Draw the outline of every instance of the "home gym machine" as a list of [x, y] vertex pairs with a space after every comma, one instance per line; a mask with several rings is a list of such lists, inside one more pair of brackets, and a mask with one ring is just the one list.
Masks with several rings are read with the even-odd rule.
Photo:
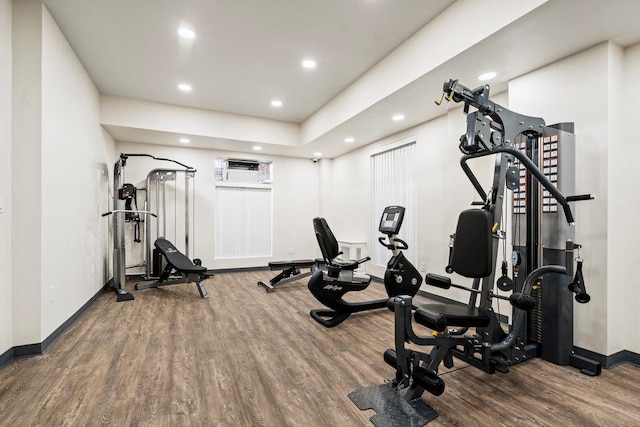
[[[314, 218], [313, 223], [316, 237], [326, 265], [326, 270], [321, 269], [314, 272], [308, 284], [308, 288], [317, 299], [330, 309], [314, 310], [310, 312], [311, 317], [322, 325], [328, 328], [333, 327], [343, 322], [353, 313], [387, 307], [388, 298], [365, 302], [346, 302], [342, 297], [348, 292], [361, 291], [367, 288], [371, 280], [370, 275], [353, 272], [359, 265], [369, 260], [369, 257], [354, 261], [343, 261], [338, 258], [341, 254], [337, 241], [324, 218]], [[385, 243], [384, 237], [379, 237], [378, 241], [392, 252], [392, 256], [387, 265], [384, 280], [385, 287], [389, 297], [400, 295], [415, 295], [419, 289], [422, 282], [422, 277], [412, 264], [406, 259], [402, 251], [408, 248], [407, 243], [399, 238], [398, 234], [403, 221], [405, 208], [398, 206], [385, 207], [378, 230], [387, 237], [389, 242]]]
[[[151, 243], [156, 239], [152, 237], [150, 217], [156, 219], [160, 216], [164, 224], [163, 233], [166, 233], [166, 193], [164, 189], [164, 183], [171, 180], [175, 180], [177, 173], [184, 173], [185, 179], [185, 252], [187, 257], [189, 252], [189, 204], [190, 182], [194, 177], [196, 170], [177, 161], [145, 154], [127, 154], [121, 153], [114, 167], [114, 195], [113, 210], [101, 215], [105, 216], [112, 215], [113, 221], [113, 279], [111, 286], [117, 291], [117, 302], [135, 299], [132, 294], [127, 292], [125, 286], [128, 268], [145, 267], [146, 272], [144, 278], [147, 280], [152, 279], [151, 261], [152, 257]], [[125, 169], [127, 161], [131, 157], [147, 157], [155, 160], [170, 162], [179, 165], [182, 169], [153, 169], [147, 177], [145, 188], [137, 188], [125, 180]], [[141, 222], [145, 224], [146, 231], [144, 236], [145, 254], [142, 263], [130, 266], [126, 266], [126, 256], [125, 225], [132, 222], [134, 226], [134, 242], [141, 242], [140, 227]], [[137, 206], [138, 192], [146, 192], [146, 196], [143, 209], [139, 210]], [[155, 237], [159, 237], [160, 228], [159, 221], [156, 221], [157, 231]], [[158, 279], [163, 269], [157, 268]], [[156, 195], [156, 203], [152, 202], [152, 195]], [[152, 183], [156, 184], [152, 191]], [[159, 203], [162, 196], [162, 204]]]
[[[560, 191], [573, 191], [574, 171], [563, 163], [573, 149], [574, 137], [561, 126], [546, 126], [543, 119], [515, 113], [489, 100], [489, 85], [470, 90], [453, 79], [444, 84], [443, 95], [448, 101], [463, 102], [467, 121], [467, 132], [460, 138], [461, 166], [482, 200], [460, 214], [450, 253], [448, 271], [473, 280], [471, 287], [454, 284], [449, 277], [428, 273], [425, 280], [427, 284], [447, 289], [453, 287], [470, 291], [469, 304], [431, 304], [414, 307], [412, 296], [402, 295], [389, 299], [389, 307], [395, 315], [395, 349], [387, 349], [383, 359], [397, 370], [394, 380], [386, 384], [359, 389], [348, 395], [360, 409], [375, 409], [378, 413], [370, 419], [378, 426], [391, 425], [401, 419], [400, 425], [423, 425], [439, 415], [420, 398], [425, 390], [437, 396], [444, 392], [444, 381], [437, 375], [440, 364], [451, 369], [454, 357], [488, 373], [508, 372], [509, 366], [539, 356], [558, 363], [568, 364], [572, 346], [572, 294], [579, 303], [589, 302], [581, 269], [582, 261], [579, 257], [579, 245], [573, 242], [573, 216], [569, 202], [593, 199], [592, 195], [566, 196]], [[508, 297], [494, 290], [499, 241], [507, 236], [501, 229], [505, 187], [514, 192], [513, 212], [515, 217], [526, 216], [523, 229], [517, 220], [516, 237], [526, 236], [525, 240], [516, 239], [513, 260], [518, 276], [507, 281], [506, 264], [501, 265], [502, 275], [497, 286], [503, 291], [513, 291]], [[468, 160], [495, 154], [494, 176], [490, 189], [486, 194], [468, 164]], [[491, 305], [494, 299], [507, 299], [512, 305], [511, 325], [506, 333]], [[541, 343], [530, 336], [527, 315], [535, 309], [543, 320]], [[419, 335], [414, 328], [414, 322], [433, 331], [427, 336]], [[428, 353], [408, 348], [407, 344], [432, 347]], [[578, 264], [573, 277], [573, 261], [577, 252]], [[541, 225], [547, 227], [546, 234], [542, 233]], [[475, 333], [466, 334], [470, 328], [475, 328]]]

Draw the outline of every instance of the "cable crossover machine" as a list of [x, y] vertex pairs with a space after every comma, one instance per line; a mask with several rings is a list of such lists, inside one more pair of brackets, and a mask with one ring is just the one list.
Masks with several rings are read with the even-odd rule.
[[[171, 265], [189, 281], [195, 280], [202, 297], [206, 297], [206, 292], [199, 282], [211, 274], [201, 264], [200, 260], [189, 260], [190, 241], [189, 234], [193, 221], [193, 210], [191, 206], [191, 198], [194, 191], [194, 181], [196, 169], [172, 159], [157, 157], [147, 154], [126, 154], [122, 153], [114, 167], [114, 195], [113, 210], [105, 213], [101, 216], [112, 215], [113, 239], [113, 281], [111, 286], [117, 291], [117, 301], [125, 301], [135, 299], [125, 288], [128, 269], [143, 269], [142, 278], [146, 281], [156, 280], [156, 283], [141, 283], [136, 285], [136, 290], [176, 283], [178, 278], [169, 275]], [[147, 174], [144, 188], [138, 188], [125, 180], [125, 168], [128, 160], [135, 157], [144, 157], [177, 165], [172, 167], [155, 168]], [[126, 247], [127, 224], [132, 224], [133, 244], [143, 244], [144, 249], [140, 251], [141, 262], [127, 266]], [[168, 233], [173, 232], [173, 237], [177, 240], [180, 228], [184, 236], [184, 254], [166, 239]], [[184, 193], [184, 218], [181, 223], [178, 218], [179, 194], [180, 190]], [[145, 193], [143, 209], [138, 208], [139, 193]], [[176, 184], [180, 174], [184, 179], [184, 187], [179, 190]], [[170, 189], [168, 183], [175, 183]]]
[[[542, 118], [526, 116], [509, 110], [489, 100], [489, 85], [470, 90], [453, 79], [444, 83], [442, 100], [464, 103], [467, 130], [460, 138], [461, 166], [481, 200], [460, 214], [455, 234], [451, 236], [449, 264], [445, 270], [472, 280], [471, 288], [453, 283], [450, 277], [428, 272], [425, 284], [446, 289], [453, 287], [469, 291], [468, 304], [419, 304], [409, 295], [395, 296], [388, 301], [388, 308], [394, 312], [395, 332], [395, 347], [384, 352], [383, 359], [395, 369], [395, 378], [390, 382], [353, 391], [348, 396], [361, 409], [374, 409], [377, 413], [370, 419], [376, 426], [399, 425], [423, 425], [437, 417], [438, 413], [421, 399], [425, 391], [437, 396], [445, 391], [445, 383], [438, 373], [440, 364], [452, 369], [455, 358], [489, 374], [508, 372], [510, 366], [537, 357], [559, 364], [572, 364], [591, 376], [600, 373], [599, 363], [573, 355], [573, 295], [578, 303], [589, 303], [582, 270], [581, 245], [574, 242], [574, 218], [570, 203], [593, 199], [593, 195], [564, 196], [574, 192], [575, 173], [573, 166], [574, 147], [573, 124], [546, 125]], [[506, 189], [512, 190], [511, 206], [513, 251], [511, 256], [513, 275], [508, 278], [506, 253], [500, 267], [500, 277], [495, 281], [500, 241], [506, 249], [506, 221], [509, 216], [502, 217], [507, 198]], [[487, 193], [468, 165], [469, 160], [495, 155], [493, 179]], [[508, 300], [512, 306], [511, 321], [506, 330], [492, 304], [495, 299]], [[429, 346], [429, 351], [417, 350], [421, 346]]]

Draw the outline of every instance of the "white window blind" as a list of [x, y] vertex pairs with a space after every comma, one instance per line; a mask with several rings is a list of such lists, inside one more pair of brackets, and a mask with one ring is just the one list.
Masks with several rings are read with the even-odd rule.
[[405, 214], [399, 237], [407, 242], [410, 249], [403, 251], [409, 261], [416, 265], [416, 235], [417, 231], [416, 224], [416, 177], [417, 167], [415, 141], [404, 145], [372, 155], [372, 237], [371, 259], [374, 265], [386, 266], [387, 262], [391, 256], [391, 252], [376, 241], [381, 234], [378, 229], [380, 219], [385, 207], [393, 204], [405, 207]]
[[272, 196], [270, 188], [225, 187], [216, 186], [215, 216], [215, 259], [254, 257], [267, 257], [272, 255]]

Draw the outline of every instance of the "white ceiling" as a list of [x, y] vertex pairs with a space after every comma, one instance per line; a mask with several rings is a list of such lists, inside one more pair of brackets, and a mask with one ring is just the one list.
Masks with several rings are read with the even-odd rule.
[[[450, 5], [454, 0], [110, 0], [45, 0], [44, 2], [83, 64], [102, 93], [178, 105], [300, 123]], [[181, 41], [176, 32], [182, 24], [197, 32], [193, 43]], [[318, 64], [315, 70], [304, 70], [300, 65], [304, 58], [314, 58]], [[180, 93], [175, 86], [182, 81], [190, 82], [194, 90], [188, 94]], [[274, 97], [283, 100], [283, 107], [276, 109], [269, 104]]]
[[[450, 0], [45, 0], [45, 4], [101, 93], [162, 103], [302, 124], [409, 38], [455, 2]], [[308, 157], [318, 150], [331, 158], [442, 114], [442, 108], [436, 108], [432, 101], [440, 94], [443, 81], [455, 77], [468, 86], [480, 85], [475, 76], [492, 68], [500, 74], [491, 84], [494, 93], [505, 89], [508, 80], [607, 40], [613, 40], [625, 46], [640, 41], [640, 3], [636, 0], [549, 0], [541, 6], [425, 73], [420, 77], [298, 147], [265, 147], [264, 153]], [[177, 135], [119, 126], [108, 126], [107, 130], [118, 140], [177, 145]], [[462, 28], [481, 30], [488, 15], [501, 13], [500, 8], [488, 8], [486, 12], [452, 24], [437, 42], [445, 50], [449, 38]], [[193, 146], [251, 152], [251, 142], [199, 137], [195, 135]], [[193, 27], [197, 38], [189, 45], [176, 36], [181, 24]], [[318, 62], [316, 70], [304, 70], [299, 63], [309, 56]], [[390, 122], [389, 116], [402, 110], [408, 118], [401, 124]], [[181, 93], [176, 86], [183, 81], [192, 84], [192, 93]], [[285, 105], [276, 109], [269, 104], [273, 98], [281, 99]], [[356, 136], [356, 144], [344, 144], [344, 135]], [[508, 4], [511, 0], [492, 0], [491, 4]], [[470, 5], [472, 0], [457, 0]]]

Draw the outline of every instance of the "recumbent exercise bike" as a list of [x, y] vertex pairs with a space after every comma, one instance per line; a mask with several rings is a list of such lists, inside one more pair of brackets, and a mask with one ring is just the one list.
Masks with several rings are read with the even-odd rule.
[[[326, 269], [317, 270], [308, 282], [308, 287], [312, 294], [329, 309], [312, 310], [310, 314], [313, 319], [327, 328], [333, 327], [343, 322], [353, 313], [383, 308], [387, 307], [388, 298], [365, 302], [347, 302], [342, 298], [346, 293], [365, 290], [372, 280], [369, 275], [355, 272], [359, 265], [369, 260], [369, 257], [358, 260], [341, 261], [338, 242], [324, 218], [313, 218], [313, 224], [316, 237], [326, 265]], [[422, 277], [415, 267], [407, 260], [402, 251], [408, 248], [407, 243], [398, 237], [405, 211], [403, 206], [389, 206], [384, 209], [378, 230], [385, 235], [379, 237], [378, 241], [392, 252], [392, 256], [387, 265], [384, 278], [384, 284], [389, 297], [400, 295], [415, 295], [422, 284]]]

